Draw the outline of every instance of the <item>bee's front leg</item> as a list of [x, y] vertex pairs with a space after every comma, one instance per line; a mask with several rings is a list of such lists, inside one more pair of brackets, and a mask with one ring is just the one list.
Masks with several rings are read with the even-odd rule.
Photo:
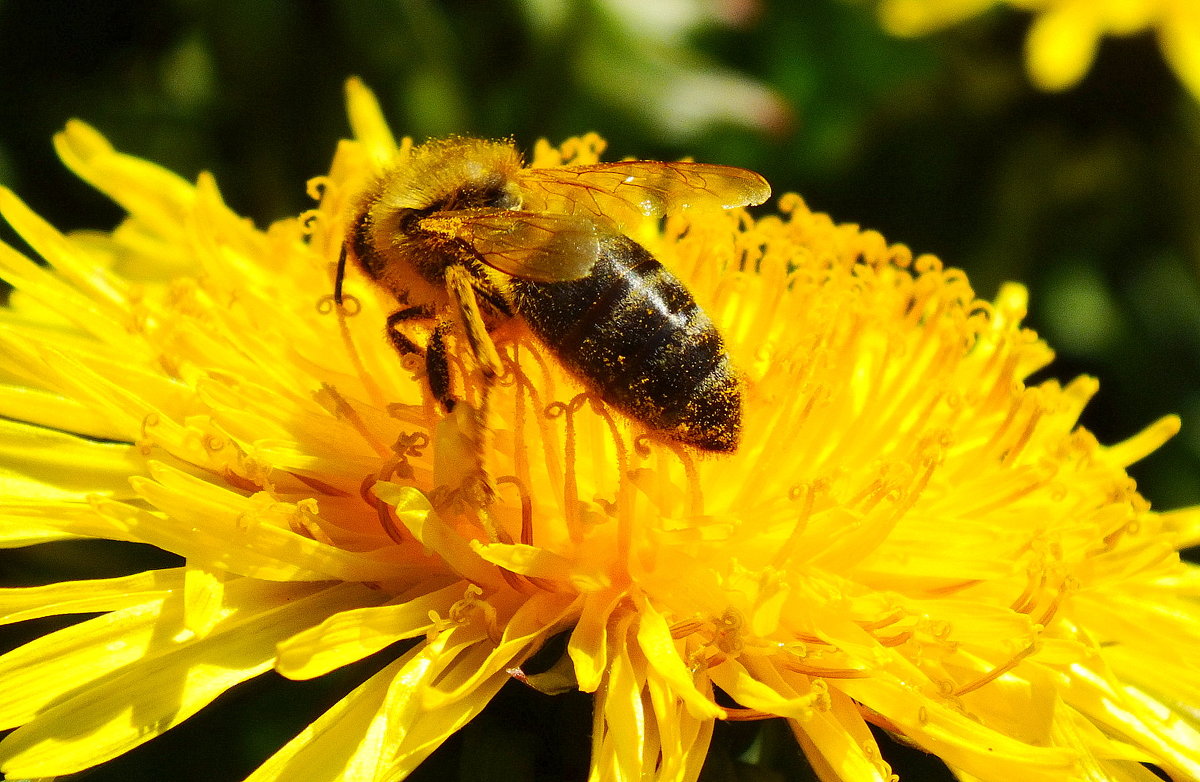
[[481, 373], [486, 385], [490, 385], [502, 372], [502, 365], [499, 355], [480, 310], [474, 282], [471, 273], [464, 267], [456, 265], [447, 268], [445, 274], [446, 287], [452, 304], [455, 308], [457, 318], [464, 331], [471, 354]]

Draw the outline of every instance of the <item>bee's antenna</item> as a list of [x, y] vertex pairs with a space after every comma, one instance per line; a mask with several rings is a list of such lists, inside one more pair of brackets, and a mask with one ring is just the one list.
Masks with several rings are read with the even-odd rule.
[[346, 245], [343, 243], [340, 251], [335, 280], [334, 297], [335, 302], [339, 308], [343, 305], [343, 284], [346, 261]]

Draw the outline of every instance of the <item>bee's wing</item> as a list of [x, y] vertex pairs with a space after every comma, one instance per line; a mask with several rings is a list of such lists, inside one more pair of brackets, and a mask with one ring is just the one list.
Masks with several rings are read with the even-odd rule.
[[701, 207], [725, 209], [763, 203], [770, 195], [770, 186], [763, 177], [751, 171], [730, 166], [683, 162], [626, 161], [594, 165], [522, 169], [518, 175], [523, 198], [523, 208], [536, 212], [592, 215], [618, 228], [635, 224], [640, 218], [657, 216], [691, 207]]
[[535, 281], [550, 282], [578, 279], [588, 275], [595, 263], [599, 250], [600, 233], [594, 221], [584, 216], [498, 209], [474, 209], [439, 212], [420, 220], [420, 228], [464, 241], [473, 249], [484, 263], [507, 274]]

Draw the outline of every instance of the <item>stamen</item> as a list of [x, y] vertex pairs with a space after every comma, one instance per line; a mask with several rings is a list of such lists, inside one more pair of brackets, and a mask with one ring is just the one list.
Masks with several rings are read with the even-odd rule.
[[[514, 388], [513, 461], [516, 474], [497, 479], [497, 486], [503, 483], [511, 483], [517, 487], [521, 505], [521, 524], [520, 541], [527, 545], [533, 545], [535, 540], [532, 498], [528, 488], [532, 481], [526, 438], [527, 406], [526, 391], [528, 391], [535, 405], [539, 404], [536, 392], [522, 368], [520, 361], [520, 341], [514, 341], [511, 345], [511, 353], [502, 350], [501, 357], [503, 370], [502, 381]], [[553, 474], [557, 465], [553, 466], [545, 422], [540, 418], [536, 420], [543, 437], [542, 443], [547, 459], [547, 469]], [[536, 588], [553, 590], [553, 585], [547, 586], [538, 579], [528, 579]], [[530, 352], [537, 355], [536, 350]]]
[[534, 538], [532, 504], [532, 499], [523, 482], [515, 476], [509, 475], [496, 478], [497, 486], [510, 484], [516, 487], [519, 495], [521, 508], [521, 516], [522, 520], [520, 538], [521, 543], [527, 545], [534, 545]]
[[[384, 407], [386, 403], [386, 398], [370, 374], [366, 370], [349, 329], [346, 318], [358, 314], [361, 310], [361, 304], [353, 296], [343, 295], [341, 307], [334, 303], [330, 305], [336, 312], [340, 336], [346, 353], [350, 360], [355, 374], [366, 389], [373, 403], [379, 407]], [[327, 298], [322, 298], [318, 305], [318, 311], [323, 313], [322, 308]], [[347, 308], [348, 301], [356, 306], [352, 311]], [[330, 295], [328, 299], [332, 301], [334, 296]]]
[[308, 498], [296, 503], [294, 511], [288, 517], [289, 526], [296, 534], [305, 536], [329, 546], [336, 545], [331, 537], [325, 533], [320, 524], [319, 507], [316, 499]]
[[707, 625], [702, 621], [693, 619], [691, 620], [682, 620], [671, 625], [670, 630], [671, 637], [677, 640], [684, 638], [700, 631]]
[[291, 471], [286, 472], [302, 483], [319, 492], [327, 495], [343, 497], [351, 496], [350, 493], [319, 480], [315, 478]]
[[624, 476], [629, 468], [628, 454], [616, 422], [605, 404], [600, 400], [594, 397], [589, 397], [592, 411], [606, 423], [615, 446], [618, 466], [619, 475]]
[[375, 475], [367, 474], [360, 485], [360, 496], [364, 502], [375, 509], [382, 528], [393, 541], [399, 544], [411, 542], [412, 538], [396, 515], [392, 506], [384, 502], [373, 494], [372, 489], [374, 485], [382, 479]]
[[227, 484], [243, 491], [250, 492], [256, 492], [263, 488], [255, 482], [234, 472], [230, 467], [226, 466], [220, 474]]
[[321, 175], [309, 179], [306, 184], [306, 192], [310, 198], [317, 201], [321, 201], [332, 189], [332, 181], [330, 177], [326, 175]]
[[900, 268], [906, 269], [910, 267], [913, 261], [913, 256], [912, 251], [907, 245], [900, 243], [891, 245], [889, 249], [889, 256], [888, 261], [890, 264]]
[[1069, 577], [1064, 580], [1046, 608], [1039, 617], [1035, 619], [1036, 624], [1045, 627], [1052, 621], [1058, 610], [1069, 593], [1074, 591], [1077, 587], [1077, 583], [1074, 578]]
[[921, 470], [912, 484], [906, 488], [901, 490], [901, 495], [893, 510], [892, 521], [897, 522], [914, 506], [928, 485], [934, 471], [940, 463], [940, 455], [928, 455], [921, 459]]
[[910, 630], [899, 633], [894, 636], [876, 636], [877, 641], [882, 646], [890, 648], [900, 646], [906, 643], [914, 637], [914, 632]]
[[306, 236], [310, 236], [314, 233], [317, 223], [321, 216], [317, 209], [312, 209], [302, 212], [298, 217], [301, 228], [302, 235]]
[[565, 517], [571, 541], [577, 544], [583, 540], [583, 534], [576, 469], [576, 439], [574, 415], [589, 397], [587, 393], [577, 395], [569, 403], [553, 402], [545, 408], [545, 416], [550, 419], [565, 417], [564, 456], [565, 478], [564, 483], [564, 503]]
[[755, 709], [739, 707], [722, 707], [726, 714], [725, 720], [730, 722], [753, 721], [778, 718], [777, 715], [760, 711]]
[[1023, 660], [1037, 651], [1039, 644], [1034, 642], [1020, 652], [1015, 655], [1007, 662], [995, 668], [987, 674], [972, 682], [959, 688], [953, 692], [954, 696], [959, 697], [975, 690], [993, 681], [1014, 668]]
[[[358, 315], [361, 311], [362, 306], [360, 300], [356, 297], [350, 294], [343, 294], [340, 308], [346, 317], [353, 317]], [[322, 315], [329, 314], [339, 307], [333, 294], [328, 294], [318, 299], [316, 306], [317, 312]]]
[[1017, 376], [1017, 369], [1023, 355], [1022, 351], [1012, 350], [1007, 354], [1002, 367], [987, 401], [988, 406], [1003, 404], [1006, 399], [1015, 392], [1019, 392], [1022, 383]]
[[498, 645], [501, 641], [502, 635], [497, 622], [497, 613], [495, 607], [487, 600], [478, 599], [483, 595], [483, 591], [477, 584], [470, 584], [464, 592], [464, 597], [452, 605], [448, 612], [448, 618], [456, 624], [463, 626], [470, 624], [478, 619], [482, 619], [487, 634], [492, 641]]
[[1045, 568], [1031, 565], [1027, 571], [1027, 583], [1024, 590], [1010, 606], [1014, 612], [1028, 614], [1039, 601], [1038, 595], [1044, 591], [1048, 576]]
[[1004, 451], [1001, 456], [1001, 463], [1007, 466], [1013, 463], [1030, 440], [1039, 421], [1045, 412], [1044, 406], [1040, 404], [1035, 395], [1031, 393], [1032, 404], [1033, 408], [1025, 425], [1015, 442]]
[[846, 507], [857, 507], [864, 509], [874, 505], [878, 498], [882, 496], [888, 489], [886, 482], [880, 477], [875, 477], [870, 483], [860, 489], [858, 493], [849, 498], [846, 502]]
[[863, 629], [869, 631], [877, 630], [891, 625], [906, 617], [906, 613], [899, 608], [889, 614], [878, 619], [869, 621], [864, 621], [856, 620], [856, 623]]
[[151, 412], [143, 417], [140, 428], [140, 436], [137, 443], [139, 452], [144, 456], [149, 456], [153, 453], [154, 443], [149, 434], [150, 429], [158, 426], [161, 421], [160, 415], [156, 412]]
[[782, 660], [779, 665], [790, 671], [813, 677], [831, 679], [851, 679], [870, 678], [873, 674], [871, 670], [865, 669], [852, 669], [822, 668], [788, 660]]
[[393, 446], [393, 450], [397, 455], [418, 457], [422, 456], [424, 449], [430, 445], [431, 440], [429, 436], [426, 432], [417, 431], [400, 434]]
[[714, 635], [713, 642], [719, 650], [727, 656], [735, 656], [741, 652], [745, 643], [741, 633], [744, 624], [744, 620], [740, 613], [731, 607], [727, 609], [720, 618], [714, 624]]
[[663, 442], [659, 444], [671, 451], [679, 461], [684, 470], [687, 490], [688, 504], [687, 513], [692, 516], [702, 516], [704, 511], [704, 503], [697, 470], [694, 461], [686, 448], [671, 442]]
[[[357, 431], [367, 444], [375, 450], [380, 457], [386, 458], [392, 455], [392, 450], [379, 441], [365, 424], [357, 412], [334, 387], [322, 382], [322, 392], [333, 400], [335, 414], [347, 421]], [[321, 395], [317, 394], [317, 402], [321, 403]]]
[[537, 349], [531, 349], [527, 351], [533, 358], [534, 362], [538, 365], [541, 375], [541, 379], [539, 383], [530, 383], [530, 388], [544, 389], [546, 398], [555, 398], [556, 392], [553, 375], [544, 355], [542, 351]]
[[161, 420], [160, 415], [156, 412], [152, 412], [145, 415], [141, 423], [140, 434], [142, 439], [148, 438], [148, 429], [157, 426]]
[[[539, 388], [522, 369], [516, 376], [519, 402], [517, 410], [521, 424], [517, 431], [523, 445], [524, 441], [525, 399], [527, 394], [531, 409], [542, 411], [543, 415], [535, 415], [533, 419], [537, 425], [546, 469], [552, 485], [556, 485], [562, 478], [562, 468], [557, 459], [558, 449], [558, 433], [548, 422], [557, 415], [550, 414], [552, 405], [544, 405]], [[522, 447], [516, 453], [516, 463], [518, 475], [531, 484], [526, 448]], [[545, 366], [537, 349], [528, 351], [544, 370]], [[517, 356], [514, 349], [514, 361]]]
[[776, 555], [772, 560], [772, 566], [781, 570], [786, 568], [795, 552], [801, 538], [808, 525], [815, 502], [815, 488], [810, 482], [793, 486], [789, 493], [789, 500], [802, 500], [801, 508], [792, 531], [784, 541]]

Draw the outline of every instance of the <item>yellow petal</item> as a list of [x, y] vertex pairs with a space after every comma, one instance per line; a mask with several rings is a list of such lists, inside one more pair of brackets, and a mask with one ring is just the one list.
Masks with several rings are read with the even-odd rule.
[[225, 588], [229, 575], [226, 571], [216, 571], [202, 568], [189, 563], [185, 566], [184, 589], [184, 628], [198, 638], [206, 637], [224, 617], [224, 613], [226, 601]]
[[423, 702], [426, 708], [439, 709], [447, 704], [470, 696], [483, 681], [494, 674], [518, 666], [542, 644], [547, 637], [563, 627], [567, 618], [573, 615], [571, 596], [538, 592], [520, 605], [505, 625], [502, 640], [491, 648], [481, 645], [469, 650], [470, 660], [456, 660], [452, 672], [439, 677], [436, 686], [431, 687], [424, 693]]
[[1185, 721], [1168, 713], [1150, 699], [1144, 697], [1131, 687], [1121, 687], [1119, 682], [1110, 681], [1108, 672], [1077, 665], [1072, 668], [1069, 681], [1060, 685], [1064, 700], [1103, 729], [1136, 745], [1147, 748], [1164, 766], [1182, 769], [1184, 777], [1200, 775], [1200, 764], [1194, 757], [1198, 731]]
[[1163, 21], [1159, 28], [1159, 37], [1165, 57], [1196, 100], [1200, 100], [1200, 8], [1187, 0], [1172, 0], [1167, 3], [1169, 10], [1165, 11]]
[[1165, 529], [1176, 536], [1176, 548], [1181, 550], [1200, 544], [1200, 508], [1188, 508], [1161, 513], [1160, 517]]
[[[654, 779], [660, 782], [694, 782], [698, 777], [705, 760], [715, 723], [712, 719], [696, 719], [660, 677], [647, 677], [646, 690], [650, 703], [659, 756], [656, 763]], [[711, 698], [711, 690], [704, 695]]]
[[461, 649], [478, 641], [478, 634], [449, 631], [423, 646], [416, 646], [332, 708], [263, 765], [246, 782], [273, 780], [304, 782], [327, 780], [399, 780], [408, 774], [449, 736], [477, 714], [509, 677], [503, 672], [481, 682], [471, 698], [459, 700], [429, 712], [422, 704], [422, 694], [445, 668], [443, 656], [457, 657]]
[[569, 579], [572, 573], [571, 562], [567, 558], [542, 548], [521, 544], [484, 543], [473, 540], [471, 548], [484, 560], [518, 574], [554, 581], [564, 581]]
[[626, 614], [611, 631], [610, 641], [613, 645], [606, 681], [597, 693], [595, 707], [595, 726], [593, 730], [593, 762], [591, 780], [642, 780], [649, 753], [647, 749], [647, 716], [643, 693], [646, 676], [646, 664], [630, 633], [630, 627], [633, 617]]
[[830, 709], [816, 712], [804, 720], [789, 720], [788, 723], [810, 763], [822, 782], [892, 782], [895, 778], [886, 762], [882, 759], [879, 746], [855, 706], [844, 695], [834, 692]]
[[[122, 334], [128, 334], [123, 325], [102, 307], [63, 281], [31, 261], [4, 243], [0, 241], [0, 276], [25, 295], [35, 300], [47, 310], [58, 314], [67, 321], [76, 325], [83, 332], [120, 343]], [[20, 203], [10, 192], [0, 186], [0, 207]], [[19, 208], [28, 211], [21, 203]]]
[[67, 282], [110, 315], [115, 315], [128, 305], [125, 281], [108, 272], [95, 258], [88, 255], [83, 246], [74, 243], [34, 212], [11, 191], [0, 187], [0, 214]]
[[133, 480], [134, 488], [142, 498], [170, 516], [171, 524], [158, 523], [164, 530], [148, 537], [182, 539], [181, 531], [196, 535], [193, 543], [173, 543], [175, 551], [187, 550], [189, 558], [207, 562], [212, 566], [237, 571], [243, 568], [266, 577], [265, 568], [275, 567], [272, 577], [296, 580], [317, 580], [374, 581], [400, 577], [408, 572], [405, 566], [373, 559], [320, 542], [292, 530], [303, 528], [306, 507], [274, 501], [264, 494], [248, 497], [155, 462], [149, 468], [156, 481], [139, 478]]
[[498, 573], [493, 566], [485, 562], [472, 548], [469, 541], [461, 537], [454, 529], [447, 525], [433, 509], [426, 496], [417, 489], [380, 481], [374, 485], [373, 492], [382, 501], [395, 508], [397, 517], [414, 536], [431, 550], [437, 552], [453, 570], [463, 577], [478, 584], [498, 587], [502, 582]]
[[0, 548], [12, 548], [59, 540], [89, 537], [128, 540], [126, 530], [123, 525], [113, 523], [86, 504], [65, 504], [56, 500], [10, 501], [0, 503]]
[[0, 589], [0, 623], [7, 624], [55, 615], [117, 611], [135, 606], [162, 601], [183, 586], [182, 570], [151, 571], [118, 578], [60, 582], [38, 587]]
[[770, 714], [801, 720], [809, 718], [827, 695], [824, 690], [818, 695], [809, 694], [788, 696], [783, 693], [777, 683], [767, 684], [751, 673], [738, 661], [728, 661], [708, 671], [714, 683], [741, 705]]
[[1180, 417], [1172, 415], [1163, 417], [1140, 432], [1122, 442], [1104, 449], [1104, 455], [1119, 467], [1126, 467], [1139, 461], [1160, 447], [1179, 432], [1181, 425]]
[[619, 603], [626, 599], [624, 592], [609, 592], [590, 593], [585, 599], [580, 616], [571, 635], [568, 648], [580, 690], [586, 692], [595, 692], [602, 682], [607, 667], [609, 643], [608, 628], [610, 618]]
[[54, 139], [55, 148], [63, 162], [81, 178], [111, 197], [129, 213], [161, 237], [179, 237], [185, 222], [185, 217], [194, 200], [194, 190], [190, 184], [172, 172], [140, 158], [116, 152], [106, 139], [92, 127], [79, 120], [71, 120]]
[[890, 33], [900, 36], [916, 36], [923, 35], [980, 13], [993, 4], [994, 0], [884, 0], [879, 7], [879, 13], [882, 24]]
[[244, 782], [342, 782], [346, 780], [380, 780], [388, 767], [390, 747], [384, 745], [379, 733], [386, 726], [389, 716], [384, 707], [388, 693], [396, 681], [410, 682], [412, 666], [426, 663], [422, 647], [416, 646], [366, 681], [321, 715], [253, 772]]
[[103, 443], [5, 419], [0, 419], [0, 464], [20, 465], [18, 469], [0, 466], [0, 496], [66, 501], [81, 501], [92, 495], [120, 498], [135, 496], [129, 484], [129, 476], [144, 471], [145, 458], [136, 447], [121, 443]]
[[1058, 91], [1072, 86], [1080, 81], [1094, 59], [1101, 31], [1093, 9], [1086, 0], [1077, 0], [1051, 9], [1038, 16], [1030, 29], [1026, 43], [1026, 64], [1033, 82], [1043, 90]]
[[952, 767], [984, 778], [1029, 780], [1033, 782], [1052, 782], [1063, 779], [1075, 765], [1074, 755], [1066, 749], [1030, 745], [985, 726], [935, 700], [915, 698], [909, 687], [883, 676], [875, 676], [869, 679], [850, 679], [839, 682], [839, 689], [879, 714], [884, 714], [906, 737], [939, 756]]
[[[242, 579], [229, 585], [228, 618], [204, 640], [188, 635], [165, 639], [159, 623], [182, 628], [181, 602], [150, 604], [135, 617], [132, 610], [123, 611], [126, 626], [120, 636], [134, 645], [116, 652], [103, 622], [95, 619], [37, 640], [0, 659], [0, 664], [21, 665], [21, 658], [40, 652], [48, 653], [37, 666], [26, 665], [25, 670], [42, 675], [15, 693], [21, 706], [5, 704], [0, 710], [11, 716], [40, 702], [36, 715], [24, 713], [22, 726], [0, 742], [0, 766], [8, 776], [48, 776], [72, 773], [124, 753], [186, 719], [232, 686], [270, 669], [278, 641], [311, 624], [314, 619], [346, 605], [352, 595], [370, 593], [357, 585], [322, 587], [271, 584]], [[116, 674], [94, 679], [109, 670]], [[75, 664], [87, 672], [69, 670]], [[112, 613], [99, 620], [116, 620]], [[91, 687], [78, 687], [91, 680]]]
[[398, 640], [424, 634], [437, 624], [430, 614], [445, 615], [463, 595], [466, 584], [459, 582], [402, 603], [340, 611], [317, 626], [296, 635], [281, 643], [276, 671], [292, 679], [307, 679], [316, 677], [367, 656]]
[[[420, 707], [405, 698], [405, 708], [391, 710], [392, 714], [399, 714], [390, 721], [390, 726], [402, 726], [406, 717], [412, 726], [404, 732], [401, 741], [396, 746], [396, 763], [384, 778], [385, 782], [398, 782], [413, 772], [419, 764], [452, 735], [474, 718], [488, 703], [503, 686], [512, 680], [506, 672], [500, 672], [478, 682], [470, 697], [450, 702], [431, 711], [412, 711]], [[398, 681], [394, 691], [404, 685], [404, 681]]]
[[637, 631], [637, 641], [651, 668], [671, 686], [677, 697], [681, 698], [695, 719], [724, 718], [726, 712], [698, 690], [693, 675], [684, 664], [666, 621], [646, 600], [639, 600], [640, 620]]
[[346, 97], [353, 135], [366, 147], [377, 166], [381, 167], [391, 162], [395, 156], [398, 148], [393, 135], [374, 94], [358, 77], [351, 77], [346, 84]]
[[48, 428], [64, 430], [98, 440], [121, 440], [124, 433], [82, 402], [58, 394], [23, 386], [0, 384], [0, 416]]

